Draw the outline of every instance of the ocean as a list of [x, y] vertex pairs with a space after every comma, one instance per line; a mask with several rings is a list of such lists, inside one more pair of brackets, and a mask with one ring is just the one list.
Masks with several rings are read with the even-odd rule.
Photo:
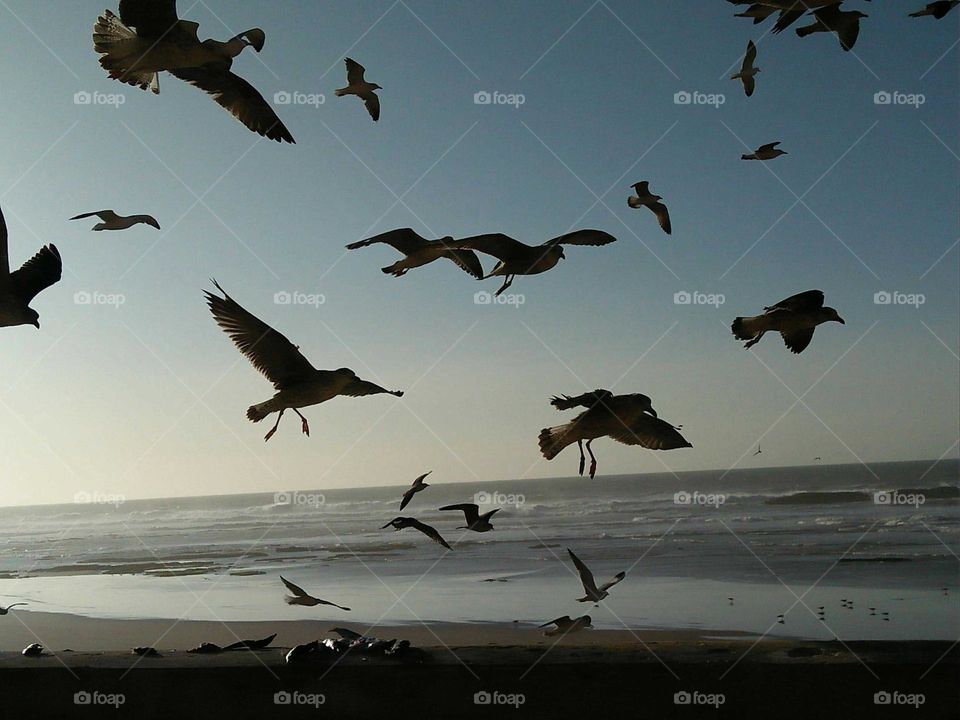
[[[239, 620], [322, 619], [365, 625], [428, 622], [541, 623], [561, 615], [590, 614], [597, 628], [684, 628], [819, 639], [955, 639], [960, 636], [958, 460], [842, 465], [491, 482], [433, 484], [398, 512], [403, 486], [125, 501], [115, 497], [81, 495], [75, 504], [0, 508], [0, 604], [23, 600], [34, 610], [116, 618], [167, 618]], [[583, 593], [565, 549], [572, 548], [602, 582], [623, 570], [627, 575], [601, 607], [575, 601]], [[436, 510], [445, 504], [480, 501], [481, 511], [501, 507], [492, 520], [496, 530], [483, 534], [458, 530], [463, 515]], [[315, 595], [351, 607], [353, 611], [285, 606], [279, 573]], [[435, 526], [455, 549], [449, 552], [412, 528], [399, 532], [379, 528], [401, 513]]]

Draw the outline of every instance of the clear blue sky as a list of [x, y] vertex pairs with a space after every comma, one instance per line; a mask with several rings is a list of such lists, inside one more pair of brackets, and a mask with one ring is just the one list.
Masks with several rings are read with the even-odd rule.
[[[255, 25], [268, 34], [263, 54], [245, 51], [233, 68], [270, 98], [278, 91], [325, 94], [323, 105], [277, 107], [299, 144], [286, 147], [258, 139], [197, 90], [165, 74], [159, 97], [110, 81], [98, 65], [89, 37], [104, 0], [8, 0], [2, 5], [0, 202], [7, 216], [14, 265], [54, 241], [65, 259], [65, 279], [35, 300], [43, 328], [21, 327], [0, 332], [0, 474], [4, 504], [70, 501], [77, 491], [154, 496], [404, 483], [431, 467], [436, 483], [569, 474], [577, 470], [575, 447], [548, 464], [538, 455], [537, 431], [568, 418], [546, 404], [551, 395], [601, 387], [649, 394], [662, 417], [682, 425], [694, 448], [660, 454], [598, 440], [601, 474], [792, 464], [956, 457], [958, 435], [958, 20], [907, 19], [914, 3], [847, 3], [868, 12], [854, 53], [843, 53], [833, 36], [770, 35], [718, 0], [539, 2], [180, 2], [181, 16], [200, 22], [200, 36], [223, 39]], [[289, 336], [318, 368], [348, 367], [408, 396], [341, 399], [306, 410], [314, 435], [304, 438], [293, 415], [267, 445], [243, 412], [273, 391], [214, 324], [201, 297], [212, 276], [250, 310]], [[474, 292], [497, 289], [440, 262], [394, 280], [378, 270], [398, 258], [387, 246], [344, 254], [345, 243], [404, 225], [431, 236], [504, 232], [533, 244], [580, 226], [604, 229], [620, 239], [609, 247], [567, 249], [567, 259], [546, 275], [518, 278], [510, 291], [524, 294], [523, 307], [474, 305]], [[823, 326], [804, 355], [793, 356], [772, 336], [748, 353], [729, 334], [731, 318], [809, 288], [821, 288], [847, 322]], [[382, 120], [375, 125], [355, 98], [335, 98], [347, 54], [367, 67], [367, 78], [382, 85]], [[89, 221], [66, 222], [73, 214], [104, 208], [156, 215], [164, 229], [92, 234]], [[645, 179], [670, 207], [675, 233], [665, 236], [650, 213], [625, 207], [630, 183]], [[729, 77], [751, 37], [759, 46], [757, 91], [749, 100]], [[778, 139], [790, 154], [770, 164], [741, 162], [743, 148]], [[473, 104], [478, 90], [524, 94], [520, 108]], [[921, 308], [874, 304], [879, 290], [925, 294]], [[722, 307], [675, 305], [675, 292], [723, 293]], [[674, 104], [675, 92], [724, 93], [721, 107]], [[874, 104], [877, 91], [924, 94], [921, 107]], [[280, 291], [324, 294], [320, 307], [275, 305]], [[123, 106], [73, 104], [79, 91], [124, 94]], [[122, 307], [75, 304], [78, 291], [124, 295]]]

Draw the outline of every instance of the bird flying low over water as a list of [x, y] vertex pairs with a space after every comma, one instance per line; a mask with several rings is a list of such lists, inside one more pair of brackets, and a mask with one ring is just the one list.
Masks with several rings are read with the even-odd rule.
[[483, 268], [475, 253], [467, 249], [454, 249], [449, 246], [454, 238], [448, 236], [437, 240], [429, 240], [422, 237], [409, 227], [393, 230], [347, 245], [347, 249], [352, 250], [380, 243], [389, 245], [406, 256], [392, 265], [382, 268], [382, 272], [399, 277], [411, 269], [423, 266], [441, 258], [447, 258], [473, 277], [480, 280], [483, 276]]
[[116, 230], [124, 230], [141, 223], [149, 225], [159, 230], [160, 228], [158, 221], [151, 216], [143, 214], [139, 215], [121, 216], [116, 213], [112, 210], [103, 210], [99, 211], [81, 214], [70, 218], [71, 221], [96, 216], [102, 221], [92, 228], [93, 231]]
[[756, 344], [768, 330], [780, 333], [786, 346], [795, 354], [802, 352], [811, 342], [816, 326], [826, 322], [833, 321], [846, 324], [834, 308], [823, 306], [824, 294], [821, 290], [810, 290], [790, 297], [772, 306], [764, 308], [764, 314], [753, 317], [738, 317], [733, 321], [732, 330], [737, 339], [746, 341], [744, 347], [749, 348]]
[[100, 64], [113, 79], [159, 94], [159, 72], [166, 71], [210, 94], [215, 101], [251, 130], [272, 140], [294, 143], [293, 137], [260, 93], [245, 80], [231, 72], [233, 60], [249, 45], [259, 53], [265, 44], [265, 33], [259, 28], [248, 30], [224, 42], [209, 39], [201, 42], [197, 35], [199, 24], [179, 19], [175, 0], [120, 0], [118, 17], [108, 10], [98, 18], [93, 35], [94, 49], [101, 54]]
[[747, 97], [752, 96], [755, 88], [755, 75], [762, 69], [753, 65], [757, 55], [757, 48], [751, 39], [748, 43], [746, 52], [743, 59], [740, 71], [732, 76], [731, 79], [740, 79]]
[[854, 46], [858, 37], [860, 26], [860, 19], [869, 16], [859, 11], [841, 11], [839, 3], [820, 8], [814, 11], [815, 20], [812, 24], [796, 29], [797, 35], [802, 38], [814, 33], [825, 32], [831, 32], [837, 35], [841, 48], [845, 51], [850, 51]]
[[355, 95], [363, 100], [367, 110], [374, 122], [378, 121], [380, 116], [380, 103], [379, 98], [374, 91], [382, 88], [377, 84], [367, 82], [364, 78], [365, 68], [350, 58], [346, 58], [345, 62], [347, 74], [347, 87], [335, 90], [335, 95], [339, 97], [347, 95]]
[[538, 626], [540, 628], [545, 628], [551, 625], [556, 626], [542, 633], [548, 637], [560, 635], [565, 635], [587, 629], [592, 627], [590, 615], [581, 616], [575, 619], [571, 619], [569, 615], [565, 615]]
[[956, 6], [960, 4], [960, 0], [936, 0], [938, 1], [928, 3], [923, 9], [909, 14], [909, 17], [915, 17], [932, 16], [936, 19], [941, 19]]
[[498, 276], [505, 276], [505, 282], [495, 294], [497, 297], [511, 285], [516, 275], [533, 275], [548, 271], [557, 265], [560, 259], [565, 259], [563, 244], [596, 246], [604, 245], [617, 241], [614, 236], [599, 230], [586, 229], [572, 232], [553, 238], [538, 246], [527, 245], [501, 233], [497, 233], [474, 236], [452, 242], [450, 246], [457, 249], [471, 249], [497, 258], [501, 261], [483, 279]]
[[592, 602], [597, 603], [605, 598], [609, 596], [609, 589], [620, 582], [625, 578], [626, 572], [618, 572], [611, 580], [598, 587], [591, 571], [568, 547], [568, 552], [576, 567], [585, 592], [585, 596], [577, 599], [577, 602]]
[[403, 391], [391, 391], [357, 377], [353, 370], [342, 368], [335, 370], [317, 370], [286, 337], [246, 310], [230, 297], [217, 283], [213, 281], [223, 298], [206, 291], [206, 300], [216, 322], [228, 334], [242, 354], [265, 376], [272, 382], [277, 392], [271, 399], [248, 408], [246, 417], [253, 422], [259, 422], [273, 412], [280, 412], [275, 424], [265, 437], [266, 442], [276, 431], [285, 410], [291, 409], [302, 419], [302, 432], [309, 437], [309, 426], [306, 418], [299, 412], [300, 408], [322, 403], [337, 396], [356, 397], [384, 393], [402, 397]]
[[778, 141], [762, 145], [756, 149], [753, 153], [747, 154], [742, 154], [741, 160], [760, 160], [762, 161], [771, 160], [788, 153], [776, 147], [782, 143]]
[[385, 529], [391, 526], [397, 531], [406, 528], [412, 527], [424, 534], [435, 542], [441, 545], [449, 550], [453, 549], [443, 538], [436, 529], [411, 517], [402, 517], [398, 516], [385, 525], [380, 528]]
[[463, 511], [467, 525], [456, 528], [471, 530], [477, 532], [487, 532], [495, 529], [490, 520], [500, 509], [495, 509], [482, 515], [479, 514], [479, 506], [472, 503], [464, 503], [450, 505], [439, 508], [440, 511]]
[[648, 181], [644, 181], [632, 185], [637, 195], [628, 197], [628, 206], [635, 209], [646, 207], [654, 213], [662, 230], [669, 235], [671, 234], [671, 223], [667, 207], [663, 203], [659, 202], [663, 198], [661, 196], [652, 194], [649, 190], [649, 185]]
[[422, 481], [433, 471], [429, 471], [415, 479], [410, 487], [403, 495], [399, 510], [400, 508], [401, 512], [407, 505], [416, 493], [426, 489], [430, 485]]
[[565, 396], [552, 398], [551, 403], [558, 410], [566, 410], [580, 406], [588, 408], [566, 424], [541, 430], [539, 438], [540, 451], [547, 460], [553, 459], [567, 446], [576, 442], [580, 450], [579, 475], [583, 474], [585, 462], [583, 440], [591, 459], [589, 474], [593, 479], [598, 464], [590, 446], [593, 440], [605, 436], [628, 445], [636, 445], [655, 450], [666, 450], [693, 446], [679, 433], [678, 428], [658, 418], [648, 396], [641, 394], [615, 395], [608, 390], [598, 389], [575, 397]]
[[320, 599], [310, 595], [300, 587], [280, 576], [282, 582], [293, 595], [284, 597], [285, 602], [290, 605], [299, 605], [311, 607], [318, 605], [328, 605], [333, 606], [345, 611], [350, 611], [349, 607], [341, 606], [335, 603]]
[[62, 274], [62, 261], [58, 249], [52, 244], [45, 246], [17, 270], [10, 273], [8, 247], [8, 231], [2, 211], [0, 209], [0, 327], [32, 325], [40, 329], [39, 314], [28, 305], [38, 293], [60, 281]]

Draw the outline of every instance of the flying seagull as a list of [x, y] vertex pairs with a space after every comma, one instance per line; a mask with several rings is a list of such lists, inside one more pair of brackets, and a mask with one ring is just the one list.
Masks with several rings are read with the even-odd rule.
[[759, 0], [727, 0], [735, 5], [751, 5], [746, 12], [736, 14], [737, 17], [752, 17], [755, 25], [775, 13], [779, 12], [777, 20], [772, 30], [776, 35], [791, 25], [807, 11], [833, 5], [839, 5], [842, 0]]
[[5, 607], [0, 606], [0, 616], [7, 615], [11, 609], [17, 606], [25, 606], [29, 603], [21, 602], [13, 603], [9, 606]]
[[271, 399], [248, 408], [246, 417], [253, 422], [259, 422], [273, 412], [279, 412], [276, 423], [264, 438], [268, 441], [276, 431], [285, 410], [291, 409], [302, 419], [302, 432], [309, 436], [309, 426], [306, 418], [299, 412], [299, 408], [319, 404], [339, 395], [353, 397], [385, 393], [402, 398], [403, 391], [391, 391], [357, 377], [353, 370], [342, 368], [335, 370], [317, 370], [286, 337], [246, 310], [230, 297], [214, 280], [213, 282], [224, 298], [206, 292], [206, 300], [217, 324], [227, 333], [244, 356], [273, 383], [276, 393]]
[[480, 515], [478, 505], [471, 503], [447, 505], [438, 509], [441, 511], [462, 511], [465, 517], [466, 526], [456, 528], [471, 530], [477, 532], [487, 532], [495, 529], [490, 522], [493, 515], [499, 512], [499, 508]]
[[569, 615], [565, 615], [538, 626], [540, 628], [545, 628], [551, 625], [556, 626], [542, 633], [548, 637], [559, 635], [565, 635], [592, 627], [591, 618], [588, 614], [572, 620]]
[[347, 87], [335, 90], [335, 95], [339, 97], [347, 95], [356, 95], [364, 101], [365, 106], [373, 121], [378, 121], [380, 116], [380, 103], [379, 98], [374, 91], [382, 88], [377, 84], [367, 82], [364, 78], [365, 68], [350, 58], [346, 58], [345, 62], [347, 74]]
[[561, 411], [580, 406], [588, 408], [566, 424], [541, 430], [539, 437], [540, 451], [547, 460], [553, 459], [567, 446], [576, 442], [580, 450], [579, 474], [583, 474], [585, 462], [583, 440], [591, 459], [589, 475], [593, 478], [596, 472], [597, 462], [591, 448], [592, 440], [605, 436], [628, 445], [636, 445], [655, 450], [666, 450], [693, 446], [678, 432], [678, 428], [658, 418], [648, 396], [640, 394], [614, 395], [610, 390], [598, 389], [575, 397], [565, 396], [552, 398], [551, 405]]
[[632, 185], [637, 195], [628, 197], [628, 206], [637, 209], [642, 207], [646, 207], [652, 211], [656, 217], [660, 226], [666, 234], [671, 235], [671, 223], [667, 207], [660, 202], [661, 196], [650, 193], [647, 180]]
[[328, 605], [333, 606], [345, 611], [350, 611], [349, 607], [341, 606], [335, 603], [320, 599], [310, 595], [300, 587], [280, 576], [281, 581], [293, 595], [284, 597], [285, 602], [289, 605], [299, 605], [311, 607], [318, 605]]
[[459, 267], [476, 279], [481, 279], [483, 275], [482, 265], [474, 252], [466, 249], [454, 249], [449, 246], [454, 238], [448, 236], [437, 240], [427, 240], [410, 228], [402, 228], [383, 233], [370, 238], [349, 244], [345, 248], [352, 250], [380, 243], [387, 244], [407, 256], [392, 265], [382, 268], [382, 272], [399, 277], [405, 274], [408, 270], [428, 264], [439, 258], [451, 259]]
[[116, 230], [125, 230], [137, 224], [141, 223], [149, 225], [159, 230], [160, 228], [158, 221], [149, 215], [141, 215], [121, 216], [117, 214], [112, 210], [103, 210], [99, 211], [81, 214], [70, 218], [71, 221], [96, 216], [102, 221], [92, 228], [93, 231]]
[[755, 45], [751, 39], [748, 43], [746, 52], [742, 62], [740, 71], [732, 76], [731, 79], [740, 79], [744, 88], [745, 95], [748, 97], [752, 96], [755, 88], [755, 75], [762, 69], [753, 65], [757, 55], [757, 50]]
[[415, 479], [410, 487], [403, 495], [399, 510], [403, 510], [407, 505], [416, 493], [426, 489], [430, 485], [422, 481], [433, 471], [429, 471]]
[[762, 451], [759, 444], [758, 445], [757, 449], [753, 454], [753, 456], [756, 456], [762, 453]]
[[58, 249], [52, 244], [45, 246], [17, 270], [11, 273], [9, 266], [8, 243], [8, 231], [2, 211], [0, 209], [0, 327], [7, 327], [23, 325], [32, 325], [40, 329], [39, 314], [28, 306], [35, 296], [61, 279], [62, 271], [62, 261]]
[[786, 346], [794, 353], [800, 353], [807, 347], [812, 339], [816, 326], [826, 322], [833, 321], [846, 324], [834, 308], [823, 306], [824, 294], [821, 290], [810, 290], [790, 297], [772, 306], [764, 308], [764, 314], [753, 317], [736, 317], [732, 324], [732, 331], [737, 339], [746, 341], [744, 347], [749, 348], [756, 344], [768, 330], [780, 332]]
[[788, 153], [776, 147], [782, 143], [778, 141], [762, 145], [750, 154], [743, 154], [741, 157], [742, 160], [763, 160], [761, 161], [771, 160]]
[[577, 602], [592, 602], [597, 603], [605, 598], [609, 596], [609, 589], [624, 579], [626, 574], [624, 571], [617, 574], [609, 581], [598, 587], [595, 582], [593, 574], [587, 566], [567, 547], [568, 552], [576, 567], [585, 592], [585, 596], [577, 599]]
[[587, 229], [571, 232], [549, 240], [538, 246], [527, 245], [501, 233], [479, 235], [455, 241], [450, 246], [459, 249], [471, 249], [496, 257], [501, 261], [483, 279], [498, 276], [505, 276], [505, 282], [496, 293], [497, 297], [511, 285], [516, 275], [534, 275], [550, 270], [564, 257], [563, 244], [597, 246], [612, 243], [617, 239], [604, 231]]
[[941, 19], [949, 12], [960, 3], [960, 0], [936, 0], [938, 1], [928, 3], [923, 9], [909, 14], [909, 17], [913, 17], [932, 16], [936, 19]]
[[120, 0], [118, 17], [108, 10], [98, 18], [93, 34], [94, 48], [101, 56], [99, 62], [111, 78], [159, 94], [159, 72], [166, 71], [208, 93], [220, 105], [251, 130], [272, 140], [294, 143], [293, 137], [260, 93], [245, 80], [231, 72], [232, 61], [249, 45], [259, 53], [265, 42], [265, 33], [259, 28], [248, 30], [224, 42], [209, 39], [201, 42], [198, 37], [198, 23], [178, 19], [176, 0]]
[[393, 525], [395, 531], [410, 527], [414, 528], [449, 550], [453, 549], [443, 538], [436, 529], [411, 517], [402, 517], [398, 516], [385, 525], [380, 528], [384, 529]]
[[816, 9], [813, 13], [816, 19], [812, 24], [796, 29], [797, 35], [802, 38], [814, 33], [823, 32], [832, 32], [836, 34], [840, 45], [844, 51], [849, 51], [854, 47], [859, 33], [860, 19], [869, 16], [859, 11], [841, 11], [839, 3]]

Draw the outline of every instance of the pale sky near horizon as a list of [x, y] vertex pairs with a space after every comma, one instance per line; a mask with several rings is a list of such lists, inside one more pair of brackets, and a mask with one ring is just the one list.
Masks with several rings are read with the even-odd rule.
[[[5, 0], [0, 58], [1, 204], [9, 226], [11, 264], [18, 267], [44, 243], [56, 243], [64, 259], [64, 279], [35, 299], [43, 327], [0, 328], [0, 505], [69, 502], [77, 492], [149, 497], [405, 483], [430, 468], [436, 483], [573, 475], [578, 467], [576, 446], [547, 463], [537, 451], [538, 431], [573, 417], [549, 407], [550, 395], [599, 388], [648, 394], [662, 417], [682, 427], [694, 448], [657, 453], [600, 439], [594, 443], [602, 474], [781, 465], [957, 457], [960, 432], [958, 158], [960, 10], [939, 21], [905, 16], [925, 2], [845, 4], [867, 12], [854, 52], [844, 53], [833, 35], [769, 34], [772, 22], [754, 26], [721, 0], [539, 2], [214, 2], [179, 2], [181, 16], [200, 23], [200, 37], [224, 39], [253, 26], [267, 31], [263, 53], [245, 50], [233, 67], [271, 100], [277, 92], [325, 95], [323, 104], [276, 106], [298, 144], [280, 146], [252, 134], [199, 91], [163, 74], [159, 97], [110, 80], [99, 66], [89, 35], [104, 0]], [[269, 444], [262, 441], [270, 421], [253, 425], [245, 408], [270, 397], [272, 388], [215, 325], [202, 298], [213, 277], [243, 306], [288, 336], [318, 368], [350, 367], [363, 377], [408, 394], [336, 400], [305, 410], [313, 435], [304, 437], [290, 412]], [[523, 295], [520, 307], [474, 304], [475, 292], [497, 290], [497, 279], [477, 282], [444, 260], [396, 279], [379, 272], [400, 257], [386, 245], [346, 253], [344, 244], [406, 225], [429, 237], [503, 232], [532, 244], [577, 228], [601, 228], [619, 239], [605, 248], [569, 247], [566, 260], [544, 275], [517, 278], [509, 292]], [[794, 356], [772, 334], [746, 352], [728, 330], [732, 318], [810, 288], [820, 288], [847, 323], [822, 325], [805, 353]], [[383, 86], [381, 122], [373, 124], [358, 99], [332, 96], [344, 83], [343, 57], [365, 64], [368, 79]], [[164, 230], [140, 226], [122, 233], [90, 233], [96, 219], [67, 222], [75, 214], [104, 208], [155, 215]], [[673, 236], [663, 235], [651, 213], [626, 208], [631, 183], [646, 179], [671, 210]], [[757, 90], [748, 100], [732, 75], [750, 38], [759, 45]], [[746, 150], [779, 139], [789, 154], [767, 164], [739, 160]], [[724, 94], [720, 107], [674, 103], [677, 92]], [[723, 294], [721, 306], [675, 304], [676, 292]], [[520, 107], [474, 103], [480, 91], [524, 95]], [[282, 305], [273, 299], [283, 291], [324, 296], [322, 305]], [[922, 306], [875, 303], [881, 292], [923, 294]], [[122, 105], [74, 103], [77, 92], [122, 95]], [[922, 105], [874, 103], [878, 91], [922, 97]], [[91, 296], [123, 298], [121, 306], [77, 302]]]

